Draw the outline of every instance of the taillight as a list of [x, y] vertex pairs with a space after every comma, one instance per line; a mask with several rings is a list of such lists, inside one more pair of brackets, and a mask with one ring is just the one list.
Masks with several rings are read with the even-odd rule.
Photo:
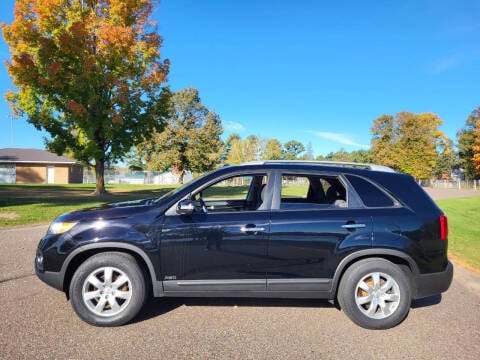
[[448, 221], [446, 216], [444, 215], [440, 215], [439, 219], [440, 221], [440, 239], [443, 240], [447, 240], [448, 236]]

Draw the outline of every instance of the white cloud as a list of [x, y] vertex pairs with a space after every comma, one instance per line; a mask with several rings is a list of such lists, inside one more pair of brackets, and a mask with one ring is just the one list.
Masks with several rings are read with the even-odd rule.
[[241, 132], [245, 130], [245, 128], [241, 123], [233, 121], [226, 121], [223, 123], [224, 125], [225, 130], [235, 132]]
[[364, 148], [369, 148], [369, 145], [361, 144], [353, 140], [350, 136], [346, 134], [327, 132], [317, 131], [313, 131], [312, 133], [317, 136], [324, 139], [328, 140], [345, 145], [347, 145]]
[[464, 61], [463, 57], [458, 55], [447, 57], [438, 60], [434, 62], [431, 66], [431, 71], [434, 73], [442, 73], [457, 67]]

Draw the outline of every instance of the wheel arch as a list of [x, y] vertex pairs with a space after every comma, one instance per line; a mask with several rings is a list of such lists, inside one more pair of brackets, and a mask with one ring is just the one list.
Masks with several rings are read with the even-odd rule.
[[111, 252], [117, 252], [130, 254], [135, 258], [145, 275], [149, 291], [155, 290], [156, 277], [154, 267], [150, 259], [142, 250], [135, 246], [129, 244], [113, 242], [107, 242], [105, 243], [84, 245], [78, 248], [69, 254], [63, 265], [61, 270], [63, 281], [63, 290], [69, 300], [69, 290], [71, 281], [74, 273], [83, 262], [92, 256], [100, 253]]
[[419, 273], [418, 267], [413, 259], [408, 255], [400, 251], [392, 249], [366, 249], [351, 254], [344, 258], [339, 264], [336, 269], [332, 283], [332, 290], [333, 298], [337, 297], [338, 288], [342, 277], [345, 272], [350, 266], [359, 261], [370, 258], [379, 258], [387, 260], [399, 266], [407, 275], [411, 282], [412, 280], [412, 275]]

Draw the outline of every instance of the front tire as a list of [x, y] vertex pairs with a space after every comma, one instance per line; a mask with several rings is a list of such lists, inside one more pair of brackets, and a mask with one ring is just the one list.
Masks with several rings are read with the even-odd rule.
[[116, 252], [108, 252], [95, 255], [88, 259], [78, 267], [72, 278], [70, 286], [70, 295], [72, 307], [80, 318], [90, 324], [98, 326], [117, 326], [125, 324], [134, 318], [142, 308], [147, 296], [147, 290], [144, 275], [134, 257], [128, 254]]
[[384, 259], [378, 258], [371, 258], [362, 260], [350, 266], [343, 275], [338, 291], [338, 300], [342, 309], [353, 322], [362, 327], [369, 329], [386, 329], [394, 327], [404, 320], [409, 311], [411, 302], [411, 286], [408, 277], [400, 267]]

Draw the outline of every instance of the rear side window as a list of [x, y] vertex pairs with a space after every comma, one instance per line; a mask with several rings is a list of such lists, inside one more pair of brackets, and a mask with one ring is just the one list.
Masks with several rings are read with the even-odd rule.
[[306, 175], [288, 174], [282, 175], [281, 200], [280, 209], [318, 209], [336, 207], [347, 207], [346, 190], [343, 184], [338, 177], [307, 174]]
[[394, 201], [382, 191], [377, 187], [368, 181], [362, 178], [356, 176], [348, 175], [346, 177], [353, 186], [363, 202], [367, 207], [391, 207], [395, 205]]
[[300, 199], [306, 200], [308, 195], [309, 183], [308, 178], [303, 176], [289, 175], [283, 175], [282, 178], [281, 196], [283, 201], [289, 201], [289, 199], [295, 199], [302, 200]]

